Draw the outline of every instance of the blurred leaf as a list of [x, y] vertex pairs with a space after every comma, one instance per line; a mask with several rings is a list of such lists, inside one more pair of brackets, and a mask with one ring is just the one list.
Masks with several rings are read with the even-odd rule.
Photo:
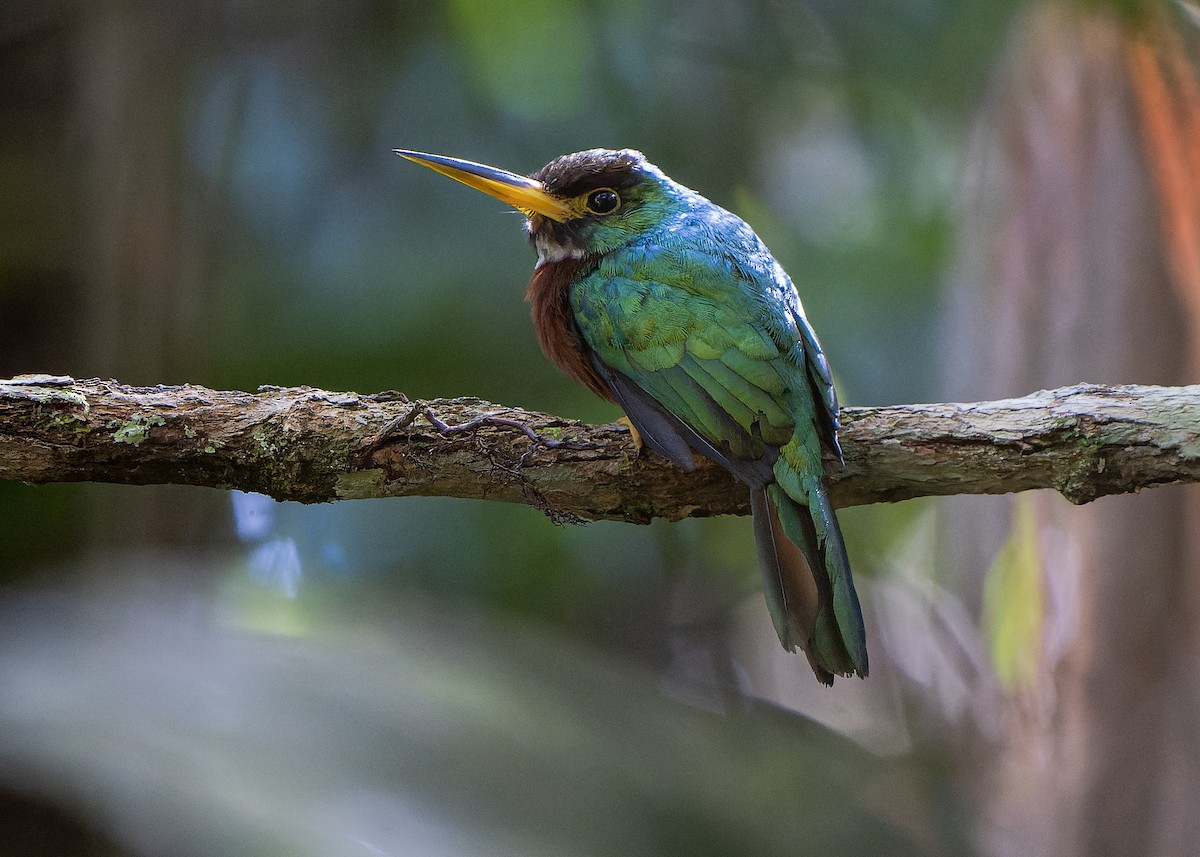
[[1043, 614], [1041, 583], [1042, 570], [1038, 548], [1038, 532], [1033, 499], [1028, 493], [1014, 496], [1012, 534], [996, 557], [987, 575], [984, 590], [984, 617], [991, 657], [998, 677], [1004, 687], [1011, 691], [1029, 683], [1034, 679], [1038, 664]]

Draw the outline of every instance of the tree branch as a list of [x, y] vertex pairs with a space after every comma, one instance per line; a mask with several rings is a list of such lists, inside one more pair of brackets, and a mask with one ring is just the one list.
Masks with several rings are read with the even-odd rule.
[[[398, 392], [364, 395], [299, 388], [262, 387], [257, 393], [216, 391], [196, 386], [129, 387], [112, 381], [26, 375], [0, 382], [0, 477], [34, 483], [92, 481], [132, 484], [173, 483], [260, 492], [282, 500], [312, 502], [392, 496], [437, 495], [527, 503], [560, 520], [611, 519], [631, 521], [748, 512], [747, 492], [721, 469], [705, 460], [687, 474], [652, 454], [637, 455], [627, 429], [617, 424], [597, 426], [466, 398], [411, 401]], [[841, 506], [956, 493], [1002, 493], [1053, 487], [1074, 503], [1163, 484], [1200, 481], [1200, 387], [1076, 386], [1014, 399], [972, 404], [938, 404], [843, 409], [845, 468], [828, 463], [835, 501]]]

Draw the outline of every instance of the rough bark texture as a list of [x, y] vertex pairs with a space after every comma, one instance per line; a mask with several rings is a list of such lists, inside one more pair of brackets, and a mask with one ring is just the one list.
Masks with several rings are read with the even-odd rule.
[[[261, 492], [281, 500], [312, 502], [392, 496], [437, 495], [527, 503], [563, 519], [616, 519], [637, 522], [749, 511], [746, 492], [719, 467], [704, 461], [687, 474], [653, 455], [636, 453], [626, 428], [615, 424], [596, 426], [471, 399], [412, 401], [395, 392], [364, 395], [303, 388], [264, 388], [255, 393], [217, 391], [195, 386], [130, 387], [111, 381], [30, 375], [0, 382], [0, 477], [33, 483], [91, 481], [131, 484], [183, 484]], [[843, 409], [845, 469], [829, 466], [836, 501], [843, 506], [931, 495], [1010, 492], [1053, 487], [1075, 503], [1157, 485], [1200, 480], [1200, 387], [1107, 387], [1080, 385], [1004, 401]]]

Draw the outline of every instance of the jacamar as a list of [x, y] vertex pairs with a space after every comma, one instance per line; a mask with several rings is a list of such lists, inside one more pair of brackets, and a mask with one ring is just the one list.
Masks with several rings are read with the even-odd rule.
[[694, 468], [693, 451], [719, 463], [750, 488], [755, 535], [767, 603], [781, 643], [788, 652], [801, 647], [820, 682], [832, 684], [834, 675], [868, 675], [865, 631], [844, 542], [829, 495], [822, 459], [823, 451], [841, 461], [837, 399], [828, 365], [789, 276], [746, 222], [668, 177], [638, 151], [593, 149], [556, 158], [528, 177], [465, 160], [404, 150], [395, 153], [506, 202], [527, 215], [526, 230], [539, 257], [526, 293], [540, 346], [554, 364], [600, 396], [620, 404], [647, 447], [686, 470]]

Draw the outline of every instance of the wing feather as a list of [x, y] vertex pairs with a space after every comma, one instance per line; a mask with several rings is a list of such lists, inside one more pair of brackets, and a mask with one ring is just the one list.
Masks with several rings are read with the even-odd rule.
[[686, 250], [672, 252], [657, 242], [654, 255], [635, 247], [604, 257], [596, 271], [572, 286], [571, 299], [576, 325], [592, 361], [652, 450], [690, 470], [692, 450], [720, 463], [751, 488], [757, 540], [769, 608], [784, 648], [803, 647], [818, 678], [829, 684], [835, 675], [867, 674], [865, 635], [845, 549], [824, 481], [822, 447], [841, 456], [837, 441], [838, 407], [829, 366], [790, 280], [749, 229], [739, 221], [735, 237], [748, 245], [737, 256], [700, 241], [688, 241]]

